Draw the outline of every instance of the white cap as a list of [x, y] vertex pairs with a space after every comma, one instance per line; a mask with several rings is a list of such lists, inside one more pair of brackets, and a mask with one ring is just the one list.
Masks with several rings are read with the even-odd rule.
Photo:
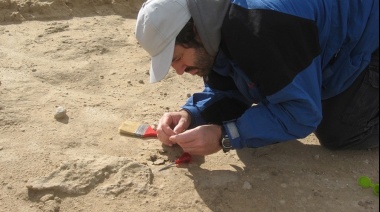
[[167, 74], [171, 65], [175, 44], [176, 37], [191, 17], [186, 0], [149, 0], [143, 4], [138, 14], [136, 26], [136, 37], [140, 45], [149, 53], [152, 58], [150, 70], [150, 83], [157, 82], [163, 79]]

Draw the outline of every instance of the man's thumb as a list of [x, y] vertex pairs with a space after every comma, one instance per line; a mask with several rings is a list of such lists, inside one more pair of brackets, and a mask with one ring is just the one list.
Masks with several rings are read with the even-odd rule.
[[177, 143], [176, 140], [178, 136], [179, 135], [173, 135], [169, 137], [169, 140], [174, 143]]

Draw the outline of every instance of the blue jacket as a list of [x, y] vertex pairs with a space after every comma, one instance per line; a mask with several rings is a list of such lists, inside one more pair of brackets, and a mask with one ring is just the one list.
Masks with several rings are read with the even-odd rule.
[[192, 115], [192, 127], [207, 124], [223, 124], [231, 140], [234, 148], [259, 147], [271, 144], [305, 137], [314, 131], [322, 119], [321, 100], [332, 97], [347, 89], [370, 62], [371, 53], [379, 47], [379, 0], [304, 0], [300, 1], [282, 0], [231, 0], [220, 27], [221, 38], [219, 49], [211, 75], [204, 77], [205, 89], [189, 98], [183, 108]]

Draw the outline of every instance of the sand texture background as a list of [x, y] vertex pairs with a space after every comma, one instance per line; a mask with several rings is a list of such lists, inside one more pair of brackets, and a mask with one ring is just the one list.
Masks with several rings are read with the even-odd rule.
[[[49, 211], [257, 211], [263, 212], [268, 211], [379, 211], [379, 200], [370, 189], [362, 189], [356, 182], [361, 175], [367, 175], [378, 183], [379, 175], [379, 150], [333, 152], [320, 147], [315, 137], [311, 135], [303, 139], [256, 149], [247, 149], [225, 153], [221, 152], [205, 157], [195, 157], [191, 163], [182, 167], [172, 167], [163, 171], [158, 170], [175, 160], [181, 153], [180, 147], [165, 148], [155, 139], [140, 139], [119, 134], [118, 127], [125, 119], [155, 125], [164, 112], [178, 110], [191, 94], [202, 90], [202, 81], [197, 77], [176, 75], [172, 70], [162, 82], [152, 84], [148, 83], [149, 56], [138, 44], [134, 36], [135, 18], [143, 0], [0, 0], [0, 212]], [[67, 110], [66, 116], [57, 120], [54, 116], [59, 105]]]

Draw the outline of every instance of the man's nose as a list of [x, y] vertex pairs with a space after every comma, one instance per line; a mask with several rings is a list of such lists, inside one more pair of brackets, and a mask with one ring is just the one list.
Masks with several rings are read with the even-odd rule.
[[172, 66], [175, 70], [178, 75], [183, 75], [185, 72], [187, 66], [182, 63], [176, 63], [174, 64], [173, 62]]

